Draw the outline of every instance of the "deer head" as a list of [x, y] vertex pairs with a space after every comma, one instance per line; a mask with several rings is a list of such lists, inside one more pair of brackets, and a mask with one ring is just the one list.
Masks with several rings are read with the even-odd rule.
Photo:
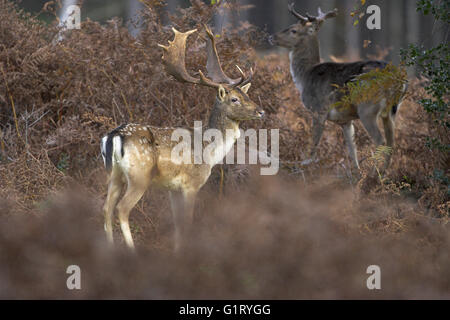
[[292, 2], [288, 7], [289, 12], [297, 18], [298, 22], [290, 26], [286, 29], [270, 37], [269, 42], [274, 45], [276, 45], [290, 49], [293, 49], [297, 46], [303, 44], [307, 45], [310, 39], [315, 38], [323, 22], [327, 19], [337, 16], [337, 9], [323, 14], [319, 6], [317, 16], [312, 16], [307, 13], [304, 17], [294, 9], [294, 5]]
[[235, 121], [254, 119], [258, 119], [262, 117], [264, 113], [249, 97], [247, 94], [254, 71], [250, 69], [250, 75], [246, 76], [240, 68], [236, 66], [242, 76], [236, 80], [229, 77], [223, 72], [217, 50], [216, 46], [215, 37], [209, 28], [205, 25], [205, 29], [208, 36], [207, 49], [207, 78], [200, 69], [198, 78], [193, 77], [186, 71], [185, 60], [186, 43], [188, 36], [196, 32], [196, 29], [182, 33], [173, 28], [172, 29], [175, 35], [174, 40], [169, 42], [169, 46], [158, 45], [164, 49], [163, 62], [167, 72], [173, 76], [179, 81], [200, 85], [213, 88], [217, 90], [217, 100], [216, 107], [220, 109], [227, 117]]

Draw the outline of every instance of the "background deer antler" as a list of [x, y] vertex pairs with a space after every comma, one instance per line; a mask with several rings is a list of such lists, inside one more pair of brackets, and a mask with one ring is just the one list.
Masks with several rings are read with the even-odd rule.
[[297, 12], [294, 8], [294, 3], [292, 3], [288, 5], [288, 9], [291, 14], [292, 14], [299, 20], [304, 24], [309, 21], [308, 18], [303, 16]]
[[320, 7], [318, 7], [318, 16], [315, 17], [310, 15], [307, 12], [306, 14], [310, 22], [322, 22], [326, 20], [327, 19], [332, 18], [337, 16], [338, 12], [337, 8], [336, 8], [333, 10], [326, 13], [323, 13]]
[[333, 10], [326, 13], [322, 12], [320, 6], [318, 9], [318, 16], [312, 16], [307, 13], [306, 12], [306, 17], [298, 13], [294, 8], [294, 3], [291, 3], [288, 7], [289, 12], [292, 14], [304, 24], [308, 22], [316, 22], [320, 23], [330, 18], [335, 17], [337, 16], [338, 12], [337, 7]]
[[232, 79], [225, 75], [222, 69], [215, 42], [215, 37], [209, 28], [205, 24], [205, 28], [209, 39], [207, 42], [207, 72], [210, 79], [205, 76], [201, 70], [199, 70], [200, 79], [193, 77], [187, 72], [185, 62], [186, 42], [189, 35], [196, 32], [196, 29], [191, 30], [184, 33], [180, 32], [174, 28], [172, 28], [175, 35], [174, 40], [169, 42], [169, 46], [165, 46], [160, 44], [157, 45], [164, 49], [163, 62], [166, 68], [167, 73], [172, 74], [178, 81], [185, 82], [216, 88], [223, 86], [233, 87], [245, 84], [249, 82], [253, 74], [253, 69], [251, 69], [250, 76], [246, 77], [242, 70], [237, 66], [238, 69], [242, 76], [237, 79]]

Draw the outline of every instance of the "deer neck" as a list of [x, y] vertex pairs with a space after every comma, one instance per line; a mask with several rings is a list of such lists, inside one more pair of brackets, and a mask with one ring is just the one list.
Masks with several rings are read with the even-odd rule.
[[225, 112], [223, 104], [216, 100], [216, 102], [210, 116], [208, 129], [215, 129], [219, 131], [222, 135], [222, 141], [214, 141], [215, 144], [213, 148], [211, 148], [212, 153], [210, 163], [212, 166], [216, 164], [222, 160], [231, 149], [236, 141], [240, 136], [239, 122], [235, 120], [229, 118]]
[[291, 50], [289, 54], [290, 62], [290, 71], [294, 82], [301, 94], [303, 91], [304, 85], [307, 73], [312, 67], [320, 63], [320, 55], [319, 42], [317, 36], [313, 36], [307, 42], [303, 41]]

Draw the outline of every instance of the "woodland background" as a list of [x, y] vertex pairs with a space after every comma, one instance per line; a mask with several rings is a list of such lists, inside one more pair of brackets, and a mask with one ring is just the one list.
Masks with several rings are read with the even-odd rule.
[[[374, 298], [450, 298], [450, 259], [448, 153], [427, 146], [427, 137], [438, 137], [448, 144], [448, 131], [437, 125], [433, 115], [425, 111], [419, 100], [430, 95], [423, 89], [429, 81], [410, 67], [409, 92], [397, 117], [397, 143], [391, 167], [385, 175], [373, 177], [368, 174], [376, 163], [374, 147], [362, 126], [358, 122], [356, 135], [362, 166], [362, 179], [356, 182], [352, 177], [340, 127], [328, 122], [319, 150], [320, 162], [306, 167], [300, 165], [309, 147], [311, 117], [304, 108], [290, 77], [287, 53], [267, 46], [267, 34], [287, 27], [293, 21], [287, 13], [285, 1], [253, 1], [256, 7], [246, 11], [238, 6], [251, 2], [230, 1], [230, 10], [239, 10], [243, 23], [222, 17], [223, 7], [208, 1], [179, 2], [182, 7], [178, 11], [174, 0], [166, 7], [163, 1], [83, 1], [81, 30], [66, 31], [60, 43], [56, 6], [39, 1], [0, 1], [0, 298], [141, 298], [154, 299], [177, 298]], [[165, 74], [160, 58], [162, 53], [157, 44], [172, 38], [171, 25], [183, 31], [197, 27], [200, 31], [204, 22], [214, 25], [221, 33], [218, 49], [227, 72], [233, 75], [235, 63], [246, 69], [256, 61], [257, 69], [249, 94], [268, 114], [264, 120], [245, 123], [244, 128], [279, 128], [281, 168], [278, 175], [261, 177], [256, 166], [223, 165], [225, 176], [222, 182], [218, 166], [196, 200], [195, 231], [179, 256], [172, 253], [172, 223], [167, 194], [151, 189], [132, 212], [130, 220], [139, 252], [135, 256], [126, 250], [117, 223], [115, 228], [116, 248], [108, 248], [104, 233], [101, 209], [106, 193], [106, 176], [99, 150], [100, 137], [121, 123], [137, 122], [163, 126], [192, 126], [195, 119], [206, 121], [215, 96], [214, 90], [179, 83]], [[340, 18], [325, 23], [321, 36], [322, 59], [344, 61], [371, 57], [400, 62], [399, 49], [415, 42], [430, 47], [448, 40], [448, 26], [416, 12], [414, 1], [372, 1], [382, 7], [382, 31], [367, 32], [364, 19], [356, 27], [350, 13], [358, 1], [296, 1], [296, 9], [313, 13], [320, 2], [323, 10], [338, 6]], [[191, 72], [205, 65], [204, 42], [201, 35], [190, 37], [187, 63]], [[82, 290], [72, 292], [66, 288], [66, 268], [72, 264], [80, 265], [82, 272]], [[368, 291], [366, 268], [374, 263], [382, 269], [382, 290]], [[140, 7], [139, 30], [127, 24], [127, 18]], [[368, 48], [364, 48], [363, 39], [373, 41]]]

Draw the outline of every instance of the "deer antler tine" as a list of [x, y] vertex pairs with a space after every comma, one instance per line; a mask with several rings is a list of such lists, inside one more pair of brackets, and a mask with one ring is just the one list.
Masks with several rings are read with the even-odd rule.
[[311, 15], [307, 13], [306, 14], [307, 17], [309, 22], [312, 22], [321, 23], [325, 20], [329, 18], [336, 17], [337, 15], [337, 9], [335, 9], [326, 13], [323, 12], [319, 6], [318, 9], [318, 16], [316, 17]]
[[204, 25], [205, 29], [209, 39], [207, 41], [207, 64], [206, 69], [207, 67], [208, 76], [214, 81], [218, 83], [222, 83], [231, 85], [235, 85], [241, 82], [243, 78], [233, 79], [229, 78], [224, 72], [221, 66], [220, 60], [218, 54], [215, 41], [215, 36], [212, 32], [210, 28], [205, 24]]
[[241, 75], [240, 81], [239, 81], [233, 85], [234, 87], [241, 86], [246, 80], [246, 76], [244, 72], [242, 70], [237, 64], [236, 66], [238, 70]]
[[199, 70], [200, 80], [199, 84], [216, 88], [217, 88], [222, 84], [212, 81], [205, 76], [201, 70]]
[[317, 20], [317, 17], [312, 16], [308, 13], [306, 13], [306, 17], [307, 17], [309, 22], [313, 22]]
[[207, 34], [210, 38], [210, 39], [214, 39], [214, 36], [211, 30], [208, 25], [207, 26], [204, 22], [203, 25]]
[[236, 66], [238, 70], [242, 76], [242, 78], [245, 78], [245, 75], [241, 68], [237, 65]]
[[298, 19], [304, 23], [308, 22], [308, 18], [305, 17], [298, 13], [294, 8], [294, 3], [292, 3], [288, 5], [288, 9], [291, 14], [292, 14]]
[[336, 8], [333, 10], [326, 13], [322, 12], [321, 8], [319, 6], [318, 11], [318, 15], [317, 20], [323, 21], [330, 18], [335, 17], [336, 17], [338, 12], [337, 8]]
[[327, 18], [336, 17], [338, 14], [338, 10], [339, 9], [335, 8], [333, 10], [327, 13]]
[[166, 51], [168, 51], [169, 47], [161, 44], [157, 44], [158, 46], [162, 48]]
[[318, 15], [317, 17], [313, 16], [308, 13], [306, 13], [306, 17], [303, 16], [296, 11], [295, 11], [294, 7], [294, 3], [292, 3], [288, 5], [288, 10], [304, 24], [307, 22], [322, 22], [327, 19], [333, 17], [337, 16], [337, 9], [335, 9], [325, 14], [324, 14], [319, 6], [318, 10]]
[[179, 31], [173, 27], [172, 26], [172, 30], [175, 34], [175, 35], [179, 34], [184, 35], [187, 37], [191, 34], [195, 33], [196, 31], [197, 33], [197, 29], [193, 29], [185, 32], [184, 33]]
[[324, 14], [321, 9], [319, 5], [318, 10], [318, 17], [320, 17], [324, 15]]
[[255, 66], [250, 68], [250, 75], [244, 80], [240, 83], [239, 82], [239, 86], [243, 86], [251, 82], [252, 79], [255, 71], [256, 69], [256, 63]]
[[195, 84], [199, 83], [199, 79], [190, 76], [186, 69], [185, 64], [185, 59], [186, 43], [188, 36], [197, 31], [196, 29], [191, 30], [184, 33], [172, 28], [172, 30], [174, 33], [174, 41], [168, 41], [169, 45], [167, 46], [159, 44], [157, 45], [165, 50], [162, 59], [166, 69], [167, 73], [173, 76], [178, 80], [182, 82], [194, 83]]

